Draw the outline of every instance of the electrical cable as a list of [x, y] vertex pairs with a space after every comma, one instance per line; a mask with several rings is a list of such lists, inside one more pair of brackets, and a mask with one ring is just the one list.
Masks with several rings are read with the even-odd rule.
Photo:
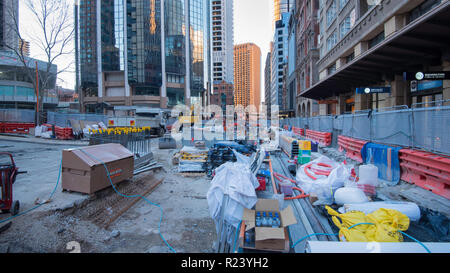
[[[3, 223], [10, 220], [28, 213], [40, 207], [45, 204], [47, 203], [45, 202], [43, 202], [33, 207], [18, 214], [7, 218], [2, 220], [0, 220], [0, 223]], [[51, 199], [55, 193], [60, 181], [62, 165], [62, 158], [61, 160], [57, 181], [55, 187], [47, 200], [51, 200]]]
[[158, 207], [161, 211], [161, 215], [160, 220], [158, 225], [159, 233], [160, 236], [163, 241], [167, 246], [173, 253], [177, 253], [176, 252], [168, 243], [162, 235], [161, 232], [161, 225], [163, 217], [163, 210], [161, 206], [150, 201], [148, 199], [141, 195], [132, 195], [128, 196], [121, 193], [120, 193], [112, 182], [109, 171], [105, 163], [91, 154], [81, 149], [79, 150], [88, 156], [92, 158], [101, 163], [104, 167], [107, 173], [108, 178], [112, 187], [116, 193], [123, 197], [130, 198], [136, 198], [138, 197], [142, 199], [151, 205]]

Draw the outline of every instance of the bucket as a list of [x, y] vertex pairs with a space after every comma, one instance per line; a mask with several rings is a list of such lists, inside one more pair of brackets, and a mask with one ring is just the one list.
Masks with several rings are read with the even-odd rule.
[[279, 182], [279, 185], [281, 193], [284, 193], [285, 196], [292, 196], [294, 195], [293, 190], [293, 183], [292, 183], [288, 180], [284, 180]]

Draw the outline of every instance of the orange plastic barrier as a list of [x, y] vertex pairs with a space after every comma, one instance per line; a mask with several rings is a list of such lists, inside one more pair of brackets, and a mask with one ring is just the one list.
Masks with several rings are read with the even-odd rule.
[[299, 136], [304, 136], [304, 129], [302, 128], [293, 127], [292, 130], [294, 133], [295, 134]]
[[[68, 140], [73, 139], [73, 132], [72, 128], [65, 128], [57, 126], [55, 126], [55, 137], [58, 139], [64, 140]], [[49, 130], [52, 130], [52, 125], [48, 124], [43, 124], [43, 126], [45, 126], [49, 128]]]
[[401, 179], [407, 182], [412, 183], [420, 187], [430, 191], [445, 198], [450, 199], [450, 158], [427, 152], [409, 149], [403, 149], [399, 151], [399, 156], [401, 171]]
[[339, 150], [340, 152], [345, 151], [346, 153], [346, 157], [347, 157], [354, 160], [360, 162], [358, 163], [363, 163], [362, 154], [361, 156], [361, 151], [364, 146], [364, 145], [368, 143], [369, 142], [344, 136], [339, 136], [338, 139]]
[[315, 141], [324, 146], [330, 146], [332, 143], [332, 133], [322, 132], [310, 130], [306, 130], [306, 137], [307, 139]]
[[35, 127], [34, 123], [2, 123], [0, 126], [0, 132], [5, 133], [24, 134], [28, 134], [30, 129]]

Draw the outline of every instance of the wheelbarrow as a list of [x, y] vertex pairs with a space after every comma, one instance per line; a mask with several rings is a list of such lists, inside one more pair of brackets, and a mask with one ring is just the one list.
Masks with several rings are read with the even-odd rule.
[[[19, 214], [20, 204], [18, 200], [13, 201], [13, 185], [15, 181], [17, 175], [25, 172], [19, 172], [16, 166], [13, 158], [10, 153], [0, 152], [0, 184], [1, 190], [0, 209], [2, 213], [11, 213], [12, 216]], [[4, 161], [6, 157], [6, 162]]]

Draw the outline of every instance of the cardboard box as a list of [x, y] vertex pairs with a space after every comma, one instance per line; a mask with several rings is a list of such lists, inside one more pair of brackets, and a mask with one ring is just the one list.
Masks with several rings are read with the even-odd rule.
[[[120, 144], [104, 144], [74, 149], [63, 150], [62, 169], [62, 189], [82, 193], [91, 194], [103, 189], [111, 186], [111, 182], [108, 178], [106, 170], [102, 162], [106, 164], [111, 180], [114, 185], [133, 177], [134, 167], [134, 154]], [[83, 153], [82, 150], [88, 154]]]
[[[247, 230], [255, 228], [255, 241], [254, 248], [259, 250], [282, 251], [289, 251], [289, 236], [287, 231], [287, 227], [297, 223], [297, 221], [294, 215], [292, 207], [290, 206], [280, 212], [278, 200], [268, 199], [259, 199], [254, 210], [244, 209], [243, 218], [243, 222], [245, 225]], [[265, 212], [269, 212], [278, 213], [280, 217], [282, 227], [278, 228], [264, 227], [255, 227], [256, 218], [256, 211]]]

